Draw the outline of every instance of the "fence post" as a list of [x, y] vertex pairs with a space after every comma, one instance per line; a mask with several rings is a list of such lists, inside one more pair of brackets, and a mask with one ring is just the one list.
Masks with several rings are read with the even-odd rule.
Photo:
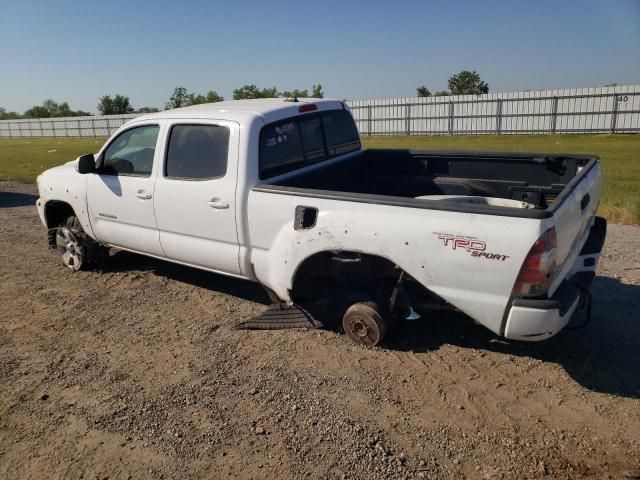
[[82, 134], [81, 122], [80, 119], [77, 120], [78, 128], [78, 133], [79, 137], [80, 137], [84, 136]]
[[496, 133], [500, 135], [502, 128], [502, 109], [503, 103], [502, 99], [498, 99], [497, 101], [496, 114]]
[[368, 135], [372, 136], [372, 110], [371, 105], [367, 105], [367, 129]]
[[610, 133], [614, 134], [617, 126], [618, 108], [618, 95], [614, 93], [613, 96], [612, 116], [611, 118]]
[[406, 135], [409, 136], [411, 135], [411, 107], [409, 103], [407, 102], [405, 106], [406, 122], [406, 126], [405, 131], [406, 129]]
[[95, 118], [92, 118], [91, 120], [91, 124], [92, 130], [93, 138], [96, 138], [95, 120]]
[[449, 101], [449, 120], [448, 118], [449, 124], [449, 134], [453, 135], [454, 125], [454, 105], [453, 101]]
[[40, 118], [39, 117], [38, 122], [40, 135], [38, 136], [43, 137], [44, 137], [44, 131], [42, 123], [42, 119]]
[[552, 110], [551, 129], [551, 133], [556, 133], [557, 123], [558, 100], [558, 99], [557, 95], [556, 97], [555, 95], [552, 100]]

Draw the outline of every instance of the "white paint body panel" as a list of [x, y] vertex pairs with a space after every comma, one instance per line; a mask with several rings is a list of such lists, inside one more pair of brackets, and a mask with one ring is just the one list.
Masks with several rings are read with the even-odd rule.
[[[258, 166], [259, 131], [264, 124], [295, 115], [299, 104], [274, 99], [242, 102], [224, 102], [162, 112], [138, 118], [124, 125], [121, 129], [155, 122], [161, 126], [151, 176], [146, 178], [121, 176], [103, 180], [98, 174], [81, 175], [69, 164], [49, 170], [39, 177], [39, 210], [44, 222], [44, 207], [49, 200], [68, 202], [79, 217], [86, 232], [96, 240], [178, 263], [258, 281], [276, 293], [281, 299], [288, 300], [297, 268], [310, 256], [323, 251], [348, 250], [388, 258], [425, 286], [495, 333], [502, 335], [506, 319], [511, 338], [525, 338], [532, 324], [534, 330], [543, 323], [552, 325], [548, 330], [556, 333], [572, 315], [574, 308], [558, 321], [556, 313], [537, 310], [538, 320], [532, 320], [533, 313], [514, 307], [509, 311], [512, 289], [521, 266], [531, 246], [549, 228], [555, 227], [558, 239], [558, 255], [563, 267], [551, 291], [576, 268], [577, 255], [586, 238], [600, 195], [602, 178], [599, 165], [583, 180], [552, 217], [543, 220], [406, 207], [263, 192], [252, 190], [259, 183]], [[231, 131], [227, 174], [224, 178], [201, 181], [182, 181], [163, 177], [163, 166], [168, 126], [177, 122], [225, 124]], [[476, 238], [486, 243], [487, 251], [507, 257], [504, 261], [472, 256], [470, 252], [444, 244], [438, 233]], [[315, 207], [319, 210], [316, 226], [309, 230], [294, 230], [293, 225], [295, 208], [299, 205]], [[342, 108], [341, 102], [312, 99], [319, 111]], [[229, 204], [227, 209], [215, 209], [207, 204], [214, 199]], [[591, 193], [591, 203], [582, 211], [579, 204], [586, 193]], [[134, 195], [140, 190], [151, 193], [151, 200], [140, 200]], [[105, 217], [99, 213], [112, 213], [117, 219]], [[329, 162], [348, 158], [349, 154]]]
[[567, 312], [561, 316], [559, 309], [545, 309], [547, 310], [515, 306], [511, 308], [509, 314], [506, 325], [505, 336], [507, 339], [527, 341], [539, 341], [547, 339], [555, 335], [565, 327], [568, 323], [578, 307], [580, 299], [576, 298]]
[[[222, 121], [188, 121], [189, 124], [221, 125], [229, 128], [229, 156], [226, 175], [221, 178], [201, 180], [189, 180], [166, 178], [160, 173], [157, 178], [154, 200], [155, 211], [162, 249], [168, 258], [209, 269], [240, 275], [239, 252], [239, 245], [236, 220], [236, 196], [239, 128], [237, 123]], [[172, 120], [167, 126], [167, 130], [173, 125], [184, 123], [178, 120]], [[160, 158], [164, 158], [163, 151]]]

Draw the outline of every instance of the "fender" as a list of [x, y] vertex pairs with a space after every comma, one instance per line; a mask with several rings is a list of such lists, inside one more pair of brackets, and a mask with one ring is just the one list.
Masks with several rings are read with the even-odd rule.
[[46, 215], [47, 205], [51, 202], [61, 202], [70, 205], [80, 222], [85, 233], [95, 240], [95, 236], [90, 223], [87, 206], [86, 187], [87, 180], [86, 175], [82, 175], [75, 171], [76, 160], [48, 170], [39, 176], [37, 180], [40, 197], [37, 203], [38, 208], [41, 219], [44, 225], [48, 228], [53, 227], [46, 224]]

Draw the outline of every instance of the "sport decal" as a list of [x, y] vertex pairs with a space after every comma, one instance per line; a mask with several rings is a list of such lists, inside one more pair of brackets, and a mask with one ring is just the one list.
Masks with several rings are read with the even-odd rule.
[[510, 256], [496, 253], [487, 252], [487, 245], [485, 241], [481, 240], [476, 237], [451, 234], [439, 232], [433, 232], [442, 242], [444, 246], [454, 250], [466, 252], [473, 257], [482, 258], [493, 260], [503, 261], [507, 260]]

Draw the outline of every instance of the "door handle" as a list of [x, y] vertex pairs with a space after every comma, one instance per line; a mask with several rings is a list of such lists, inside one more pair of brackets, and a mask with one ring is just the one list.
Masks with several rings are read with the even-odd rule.
[[206, 203], [213, 208], [218, 209], [225, 209], [229, 208], [229, 206], [228, 202], [224, 202], [216, 199], [214, 199]]
[[140, 199], [147, 200], [152, 198], [152, 194], [148, 193], [146, 193], [142, 190], [141, 190], [137, 192], [136, 196]]
[[588, 193], [584, 195], [581, 201], [581, 209], [584, 210], [590, 202], [590, 197], [589, 193]]

